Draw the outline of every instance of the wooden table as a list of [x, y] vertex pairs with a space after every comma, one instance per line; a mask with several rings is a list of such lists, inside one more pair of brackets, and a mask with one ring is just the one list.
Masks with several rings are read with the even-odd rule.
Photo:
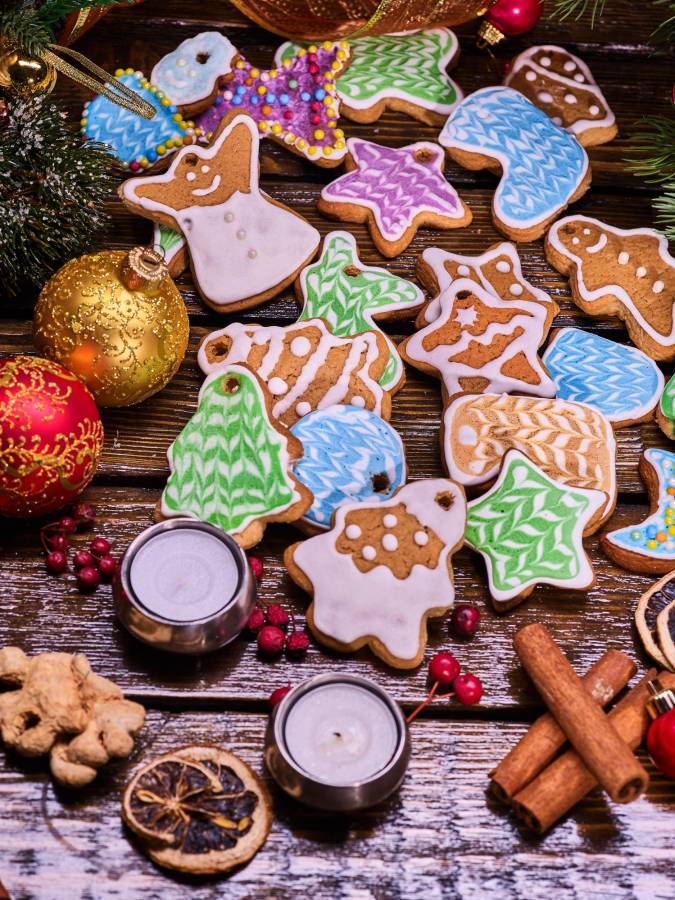
[[[648, 664], [632, 626], [634, 605], [651, 580], [619, 570], [589, 541], [598, 583], [588, 595], [541, 588], [511, 614], [498, 618], [489, 607], [483, 565], [466, 550], [457, 555], [455, 568], [458, 598], [477, 603], [485, 613], [479, 635], [469, 644], [452, 643], [444, 622], [432, 626], [427, 657], [439, 648], [451, 648], [485, 683], [485, 698], [479, 707], [465, 708], [438, 703], [412, 727], [413, 755], [405, 785], [395, 797], [365, 814], [339, 818], [306, 810], [274, 790], [275, 820], [268, 842], [251, 864], [222, 882], [194, 882], [159, 870], [143, 856], [123, 829], [119, 815], [119, 793], [131, 769], [141, 760], [191, 741], [226, 745], [261, 771], [267, 697], [275, 687], [333, 669], [373, 677], [394, 694], [408, 711], [425, 695], [426, 666], [402, 675], [377, 664], [366, 652], [345, 659], [312, 646], [304, 664], [262, 662], [246, 640], [202, 659], [182, 659], [153, 652], [128, 637], [113, 617], [109, 588], [81, 597], [70, 578], [46, 577], [36, 524], [17, 521], [2, 531], [0, 645], [17, 644], [30, 653], [53, 650], [85, 652], [95, 669], [148, 707], [147, 723], [129, 762], [109, 766], [90, 787], [73, 796], [54, 787], [44, 762], [6, 758], [0, 772], [0, 878], [13, 898], [125, 898], [229, 897], [398, 898], [660, 898], [675, 897], [675, 786], [654, 772], [648, 795], [630, 806], [613, 806], [601, 793], [592, 794], [542, 840], [521, 832], [508, 814], [485, 796], [487, 772], [525, 731], [541, 704], [518, 665], [511, 642], [516, 629], [527, 622], [544, 621], [581, 672], [611, 644], [636, 655], [642, 669]], [[541, 22], [533, 34], [498, 49], [499, 65], [529, 43], [562, 43], [588, 61], [619, 121], [620, 137], [591, 152], [594, 186], [574, 209], [624, 227], [652, 224], [649, 190], [622, 170], [627, 136], [640, 114], [668, 112], [673, 67], [646, 42], [661, 13], [650, 5], [610, 0], [607, 14], [593, 33], [586, 22]], [[200, 302], [188, 276], [179, 280], [191, 317], [191, 353], [171, 385], [140, 407], [104, 412], [106, 447], [95, 482], [85, 494], [100, 510], [100, 533], [113, 540], [118, 553], [148, 523], [167, 474], [166, 449], [194, 410], [201, 379], [193, 353], [204, 333], [225, 323]], [[141, 7], [117, 10], [80, 42], [79, 49], [108, 69], [129, 65], [148, 73], [161, 55], [204, 28], [220, 28], [257, 64], [269, 66], [277, 38], [252, 26], [223, 0], [151, 0]], [[472, 227], [450, 232], [421, 231], [403, 255], [387, 264], [397, 274], [412, 277], [415, 259], [426, 245], [477, 254], [497, 239], [489, 211], [495, 178], [448, 164], [447, 175], [474, 211]], [[437, 383], [409, 370], [407, 387], [395, 398], [392, 422], [404, 438], [413, 479], [441, 474], [438, 438], [440, 395]], [[265, 190], [307, 217], [324, 234], [336, 226], [318, 216], [315, 204], [321, 184], [333, 176], [266, 142], [262, 158]], [[637, 466], [643, 448], [670, 445], [652, 423], [618, 432], [619, 502], [612, 526], [639, 520], [647, 508]], [[526, 277], [555, 296], [562, 307], [556, 325], [578, 324], [623, 341], [626, 333], [616, 320], [588, 320], [571, 304], [567, 283], [545, 263], [541, 241], [519, 246]], [[282, 549], [297, 536], [293, 529], [272, 526], [256, 552], [265, 562], [262, 598], [283, 602], [301, 622], [307, 598], [291, 584], [281, 564]], [[438, 131], [397, 114], [387, 114], [371, 127], [345, 123], [346, 132], [397, 146], [419, 139], [434, 139]], [[499, 79], [487, 55], [474, 49], [474, 24], [459, 29], [463, 53], [455, 76], [467, 93]], [[5, 307], [0, 352], [32, 352], [30, 307]], [[105, 246], [124, 247], [150, 240], [149, 223], [129, 215], [111, 198], [113, 221]], [[298, 314], [290, 291], [278, 299], [241, 317], [249, 322], [290, 323]], [[365, 263], [382, 263], [363, 227], [352, 227]], [[78, 117], [84, 95], [63, 79], [56, 90]]]

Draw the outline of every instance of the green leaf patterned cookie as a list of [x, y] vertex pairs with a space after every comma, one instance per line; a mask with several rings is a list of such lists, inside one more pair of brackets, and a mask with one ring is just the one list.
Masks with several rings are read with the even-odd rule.
[[675, 439], [675, 375], [673, 375], [666, 384], [664, 389], [658, 406], [656, 415], [658, 423], [665, 434], [672, 439]]
[[594, 574], [582, 544], [582, 534], [588, 522], [605, 502], [605, 495], [600, 491], [572, 488], [552, 479], [518, 450], [511, 450], [505, 455], [500, 473], [493, 487], [484, 495], [468, 504], [465, 540], [468, 546], [480, 553], [486, 560], [490, 593], [497, 611], [509, 609], [527, 596], [539, 582], [569, 589], [586, 589], [593, 584]]
[[[411, 315], [424, 303], [424, 297], [418, 286], [379, 267], [364, 266], [359, 259], [354, 237], [349, 232], [335, 231], [326, 236], [320, 258], [316, 262], [305, 268], [299, 277], [296, 285], [298, 296], [304, 305], [298, 321], [323, 318], [336, 336], [349, 337], [370, 330], [380, 331], [373, 319]], [[385, 335], [390, 353], [389, 361], [379, 382], [384, 389], [392, 390], [399, 386], [404, 376], [403, 364], [394, 343]]]
[[248, 368], [233, 365], [207, 377], [200, 391], [197, 410], [168, 450], [171, 473], [161, 499], [161, 514], [166, 517], [189, 516], [215, 525], [234, 536], [243, 547], [250, 547], [261, 539], [266, 521], [292, 521], [302, 516], [312, 503], [312, 494], [291, 473], [291, 466], [302, 454], [302, 444], [283, 428], [272, 423], [269, 396], [259, 380]]

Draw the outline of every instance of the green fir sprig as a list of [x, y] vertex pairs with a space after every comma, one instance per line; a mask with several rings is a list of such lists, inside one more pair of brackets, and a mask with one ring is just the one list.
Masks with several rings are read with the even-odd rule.
[[591, 21], [591, 28], [595, 27], [596, 21], [602, 16], [606, 4], [606, 0], [555, 0], [551, 14], [552, 18], [556, 18], [563, 21], [569, 18], [580, 19], [590, 11]]
[[669, 241], [675, 241], [675, 183], [665, 187], [664, 192], [657, 198], [653, 202], [653, 206], [656, 212], [656, 222]]
[[67, 16], [84, 8], [110, 6], [127, 2], [132, 0], [41, 0], [10, 0], [9, 5], [0, 11], [0, 34], [3, 40], [22, 48], [30, 54], [37, 55], [41, 53], [56, 40], [58, 29]]

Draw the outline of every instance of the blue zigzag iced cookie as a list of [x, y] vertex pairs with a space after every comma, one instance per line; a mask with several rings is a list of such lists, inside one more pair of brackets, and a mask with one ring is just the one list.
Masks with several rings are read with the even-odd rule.
[[312, 531], [330, 528], [332, 514], [338, 507], [347, 503], [386, 500], [406, 481], [406, 465], [403, 445], [398, 433], [375, 413], [353, 406], [336, 405], [307, 415], [290, 428], [292, 432], [304, 445], [304, 456], [295, 464], [294, 475], [314, 494], [314, 502], [302, 521]]
[[569, 327], [556, 330], [542, 360], [557, 387], [556, 396], [561, 399], [586, 403], [600, 410], [616, 429], [650, 418], [663, 389], [664, 377], [654, 362], [637, 348], [617, 343], [595, 334], [576, 328]]
[[567, 205], [582, 196], [590, 185], [590, 171], [587, 154], [576, 138], [559, 127], [520, 93], [510, 88], [497, 86], [482, 89], [466, 97], [450, 115], [439, 137], [439, 141], [447, 150], [450, 156], [466, 168], [475, 169], [499, 166], [503, 175], [493, 197], [493, 217], [497, 228], [516, 241], [529, 241], [541, 236], [546, 228]]

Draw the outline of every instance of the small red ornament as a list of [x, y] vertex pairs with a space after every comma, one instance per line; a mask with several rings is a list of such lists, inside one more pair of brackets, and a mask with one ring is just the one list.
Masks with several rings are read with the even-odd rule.
[[97, 562], [97, 568], [102, 580], [109, 581], [113, 578], [117, 570], [117, 561], [113, 556], [108, 554], [101, 557]]
[[457, 637], [466, 638], [470, 638], [475, 634], [479, 624], [481, 616], [477, 607], [471, 604], [459, 604], [453, 608], [451, 616], [451, 628]]
[[261, 579], [263, 574], [263, 565], [262, 561], [258, 558], [254, 556], [249, 556], [248, 559], [250, 567], [258, 583]]
[[286, 653], [289, 659], [296, 661], [303, 659], [310, 645], [309, 637], [305, 631], [295, 631], [288, 637], [286, 645]]
[[61, 574], [67, 569], [67, 556], [65, 552], [61, 550], [53, 550], [46, 555], [46, 566], [47, 570], [50, 574], [57, 575]]
[[275, 626], [284, 630], [288, 627], [290, 620], [288, 613], [279, 604], [271, 604], [266, 609], [266, 620], [267, 624]]
[[90, 544], [90, 549], [93, 554], [98, 557], [108, 555], [111, 549], [111, 543], [102, 537], [95, 537]]
[[85, 566], [77, 572], [77, 579], [78, 585], [81, 591], [93, 591], [100, 585], [100, 578], [98, 570], [92, 566]]
[[484, 45], [494, 46], [505, 39], [521, 35], [533, 29], [541, 17], [543, 10], [542, 0], [497, 0], [484, 17], [478, 32], [478, 45]]
[[0, 361], [0, 407], [2, 414], [0, 425], [0, 515], [18, 517], [42, 515], [62, 507], [73, 500], [93, 478], [103, 446], [103, 430], [98, 410], [90, 392], [74, 375], [58, 364], [41, 358], [25, 356], [11, 356]]
[[266, 621], [264, 612], [260, 607], [256, 606], [253, 610], [249, 617], [246, 624], [246, 628], [250, 634], [254, 636], [257, 635], [264, 626]]
[[284, 648], [286, 641], [286, 635], [280, 628], [270, 625], [266, 625], [258, 632], [257, 641], [258, 648], [261, 654], [266, 657], [275, 657], [280, 655]]
[[480, 678], [470, 673], [459, 675], [455, 680], [453, 686], [454, 695], [458, 701], [464, 705], [473, 705], [479, 702], [483, 694], [483, 690]]
[[433, 683], [437, 683], [443, 687], [451, 685], [460, 673], [460, 665], [458, 661], [452, 654], [445, 652], [439, 652], [432, 657], [429, 664], [429, 678]]
[[675, 779], [675, 694], [672, 690], [664, 689], [657, 678], [649, 682], [649, 688], [652, 694], [648, 704], [648, 710], [653, 719], [647, 734], [647, 748], [650, 756], [656, 767], [667, 776]]
[[273, 710], [281, 701], [291, 690], [291, 686], [289, 683], [288, 685], [278, 688], [274, 691], [272, 693], [268, 699], [268, 703]]
[[76, 569], [81, 569], [87, 567], [96, 567], [96, 561], [93, 555], [88, 550], [78, 550], [73, 557], [73, 564]]

